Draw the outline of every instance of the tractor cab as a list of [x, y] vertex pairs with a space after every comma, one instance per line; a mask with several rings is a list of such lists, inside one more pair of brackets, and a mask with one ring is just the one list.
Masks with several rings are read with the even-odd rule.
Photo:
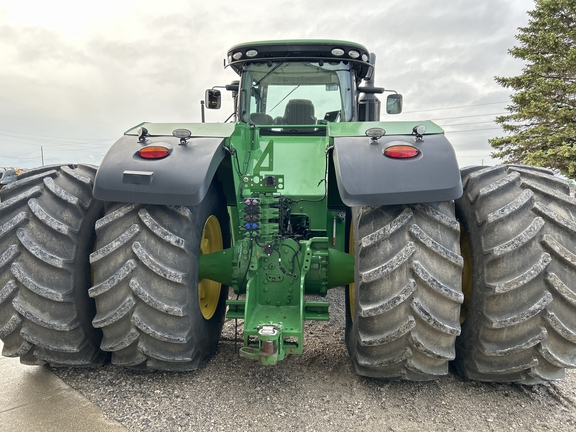
[[[381, 93], [385, 90], [370, 85], [374, 70], [374, 56], [369, 54], [366, 48], [358, 44], [340, 41], [315, 41], [304, 44], [300, 41], [272, 41], [247, 43], [232, 47], [228, 53], [228, 63], [240, 76], [239, 85], [225, 87], [234, 91], [236, 115], [238, 121], [261, 127], [264, 134], [325, 134], [325, 124], [332, 122], [351, 122], [361, 120], [380, 120], [376, 118], [368, 118], [365, 113], [376, 111], [364, 109], [367, 103], [378, 104], [377, 113], [379, 117], [379, 102], [373, 93]], [[220, 90], [212, 89], [206, 92], [205, 106], [210, 109], [220, 107]], [[401, 107], [401, 95], [392, 94], [386, 104], [399, 112], [397, 106]], [[399, 98], [400, 104], [393, 105]]]
[[350, 121], [356, 117], [354, 98], [355, 82], [353, 70], [349, 64], [340, 61], [328, 63], [308, 62], [299, 62], [255, 63], [247, 65], [243, 70], [240, 90], [239, 105], [240, 120], [249, 124], [274, 125], [285, 132], [291, 131], [286, 126], [325, 124], [329, 121]]

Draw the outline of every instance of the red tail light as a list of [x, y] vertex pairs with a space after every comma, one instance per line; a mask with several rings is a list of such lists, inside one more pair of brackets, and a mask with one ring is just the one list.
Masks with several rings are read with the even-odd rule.
[[383, 150], [384, 155], [391, 158], [402, 159], [412, 158], [418, 156], [420, 152], [417, 148], [407, 145], [394, 145]]
[[149, 146], [143, 148], [138, 151], [139, 156], [146, 159], [161, 159], [166, 157], [171, 153], [167, 148], [159, 146]]

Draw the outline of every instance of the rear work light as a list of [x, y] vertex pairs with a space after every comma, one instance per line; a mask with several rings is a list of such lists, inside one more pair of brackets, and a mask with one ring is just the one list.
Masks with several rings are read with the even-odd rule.
[[169, 149], [159, 146], [149, 146], [143, 148], [138, 151], [139, 156], [146, 159], [162, 159], [168, 156], [170, 153]]
[[404, 159], [413, 158], [419, 155], [420, 151], [416, 148], [412, 146], [408, 145], [393, 145], [383, 150], [383, 154], [388, 157], [396, 159]]

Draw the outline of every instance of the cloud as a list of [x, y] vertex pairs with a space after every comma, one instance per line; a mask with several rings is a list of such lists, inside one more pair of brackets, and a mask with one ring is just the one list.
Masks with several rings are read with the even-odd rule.
[[[376, 85], [392, 88], [404, 94], [407, 113], [393, 119], [438, 118], [489, 113], [492, 107], [467, 107], [471, 105], [507, 100], [508, 92], [493, 81], [494, 75], [510, 76], [518, 73], [522, 65], [508, 56], [507, 51], [515, 42], [516, 29], [527, 22], [525, 1], [487, 0], [483, 2], [406, 0], [396, 1], [365, 0], [360, 4], [329, 1], [278, 1], [264, 6], [260, 1], [248, 0], [240, 4], [223, 0], [202, 3], [179, 0], [124, 2], [103, 0], [86, 11], [84, 5], [74, 1], [62, 2], [56, 10], [45, 3], [19, 0], [0, 8], [0, 56], [4, 59], [0, 74], [0, 130], [41, 131], [48, 136], [112, 138], [141, 121], [200, 121], [200, 100], [206, 88], [226, 84], [237, 78], [231, 69], [224, 69], [222, 61], [231, 45], [253, 40], [316, 38], [352, 40], [363, 44], [377, 54]], [[492, 132], [454, 133], [454, 144], [460, 148], [474, 147], [487, 156], [487, 138]], [[223, 121], [232, 111], [231, 99], [225, 96], [226, 102], [222, 110], [207, 112], [207, 121]], [[62, 145], [71, 152], [54, 152], [54, 158], [68, 156], [78, 159], [80, 145]], [[39, 142], [30, 138], [21, 148], [27, 151], [38, 148]], [[102, 153], [102, 148], [85, 154], [92, 160]], [[9, 142], [0, 135], [0, 146]], [[462, 109], [442, 110], [453, 105]], [[50, 143], [46, 142], [46, 150], [50, 155]]]
[[86, 63], [86, 57], [84, 53], [66, 42], [63, 37], [54, 31], [39, 27], [16, 27], [5, 24], [0, 26], [0, 34], [1, 48], [4, 55], [8, 55], [18, 65], [26, 68], [46, 62], [54, 62], [57, 64], [68, 63]]

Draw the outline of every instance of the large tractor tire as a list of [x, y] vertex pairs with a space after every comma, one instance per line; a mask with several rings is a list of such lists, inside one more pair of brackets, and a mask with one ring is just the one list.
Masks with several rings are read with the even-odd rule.
[[570, 197], [567, 183], [545, 169], [512, 165], [483, 168], [475, 167], [462, 170], [464, 194], [456, 203], [457, 216], [463, 225], [462, 251], [465, 257], [464, 290], [468, 309], [463, 316], [462, 334], [457, 341], [457, 357], [456, 366], [460, 372], [472, 380], [532, 384], [564, 378], [565, 367], [576, 367], [576, 204]]
[[455, 358], [455, 340], [460, 331], [460, 307], [464, 297], [461, 292], [462, 258], [459, 254], [460, 227], [454, 216], [454, 201], [428, 204], [369, 207], [357, 207], [352, 210], [352, 238], [355, 257], [355, 284], [348, 286], [346, 344], [357, 374], [370, 377], [419, 381], [435, 379], [448, 373], [448, 363]]
[[103, 363], [107, 355], [99, 350], [101, 332], [92, 327], [91, 322], [95, 314], [94, 302], [87, 296], [91, 283], [91, 275], [88, 257], [94, 246], [94, 224], [100, 215], [103, 203], [92, 198], [92, 184], [96, 169], [92, 166], [70, 165], [45, 167], [25, 172], [14, 182], [4, 187], [0, 193], [0, 336], [4, 344], [2, 355], [19, 358], [23, 364], [49, 364], [53, 366], [91, 366]]
[[96, 223], [98, 248], [90, 257], [95, 275], [95, 284], [88, 293], [96, 300], [97, 314], [92, 324], [103, 331], [102, 350], [112, 351], [112, 363], [137, 369], [175, 371], [193, 370], [205, 365], [217, 347], [225, 315], [225, 302], [228, 292], [227, 288], [208, 280], [198, 281], [198, 265], [200, 253], [216, 252], [229, 244], [229, 227], [225, 198], [217, 185], [213, 184], [202, 202], [194, 207], [129, 204], [113, 204], [107, 210], [105, 216]]

